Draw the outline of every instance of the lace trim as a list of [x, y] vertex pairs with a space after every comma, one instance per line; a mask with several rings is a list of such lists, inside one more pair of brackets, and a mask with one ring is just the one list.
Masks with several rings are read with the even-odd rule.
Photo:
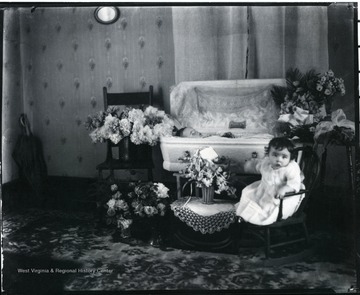
[[196, 231], [200, 231], [203, 234], [212, 234], [217, 231], [220, 231], [224, 229], [229, 227], [231, 223], [234, 223], [236, 219], [235, 209], [230, 211], [222, 212], [209, 216], [203, 216], [195, 213], [189, 209], [185, 207], [175, 207], [171, 209], [174, 211], [174, 215], [191, 227]]

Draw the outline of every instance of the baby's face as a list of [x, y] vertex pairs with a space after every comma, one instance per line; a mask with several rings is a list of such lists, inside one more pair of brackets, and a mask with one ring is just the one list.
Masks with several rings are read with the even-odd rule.
[[182, 132], [182, 136], [185, 137], [202, 137], [202, 134], [193, 128], [191, 127], [186, 127]]
[[291, 157], [291, 155], [288, 149], [284, 148], [285, 149], [276, 149], [272, 147], [271, 147], [269, 152], [269, 156], [271, 167], [274, 169], [279, 169], [279, 168], [287, 166], [289, 164]]

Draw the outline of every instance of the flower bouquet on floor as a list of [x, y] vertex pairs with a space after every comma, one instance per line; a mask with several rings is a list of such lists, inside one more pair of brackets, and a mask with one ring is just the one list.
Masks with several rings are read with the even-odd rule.
[[127, 194], [131, 200], [131, 204], [134, 216], [150, 225], [151, 235], [150, 239], [149, 244], [155, 247], [159, 247], [162, 243], [161, 232], [161, 228], [163, 221], [163, 216], [164, 218], [170, 206], [169, 189], [165, 185], [161, 183], [157, 183], [147, 182], [145, 183], [139, 182], [137, 183], [131, 183], [129, 187], [131, 191]]
[[[131, 183], [125, 187], [115, 183], [110, 186], [111, 192], [111, 196], [104, 205], [106, 212], [106, 223], [109, 225], [115, 225], [117, 228], [121, 238], [129, 238], [131, 234], [131, 229], [136, 221], [138, 224], [140, 220], [144, 221], [151, 226], [152, 231], [158, 231], [158, 224], [165, 215], [169, 208], [169, 189], [164, 184], [148, 182], [143, 183], [140, 181], [137, 183]], [[160, 238], [156, 237], [151, 244], [155, 246], [159, 244]]]
[[202, 189], [202, 203], [209, 204], [213, 203], [213, 193], [220, 194], [225, 191], [230, 196], [235, 196], [235, 188], [229, 185], [228, 181], [230, 174], [228, 173], [229, 161], [224, 157], [219, 157], [215, 151], [210, 147], [199, 149], [191, 156], [189, 151], [185, 151], [183, 157], [179, 158], [179, 161], [187, 163], [186, 169], [179, 171], [183, 176], [196, 183], [196, 186]]
[[132, 225], [134, 217], [134, 213], [131, 204], [132, 200], [128, 194], [120, 191], [118, 184], [113, 184], [110, 186], [111, 190], [111, 196], [105, 205], [106, 210], [106, 223], [109, 225], [115, 225], [119, 229], [120, 237], [123, 238], [129, 238], [131, 234], [130, 226]]
[[145, 183], [140, 182], [136, 183], [129, 183], [130, 191], [128, 195], [131, 200], [131, 205], [133, 209], [135, 215], [144, 218], [148, 218], [156, 216], [164, 216], [169, 206], [169, 190], [164, 184], [160, 183], [145, 182]]
[[149, 106], [143, 110], [136, 108], [126, 108], [123, 110], [118, 106], [109, 106], [106, 111], [101, 111], [93, 115], [89, 115], [85, 123], [85, 127], [89, 130], [92, 130], [90, 137], [94, 143], [110, 140], [112, 143], [117, 144], [125, 137], [130, 137], [131, 142], [137, 145], [146, 144], [152, 146], [156, 145], [161, 136], [171, 136], [174, 126], [173, 120], [164, 112], [152, 106]]
[[279, 118], [274, 131], [275, 135], [284, 135], [291, 138], [297, 136], [303, 141], [312, 141], [317, 124], [322, 121], [328, 120], [331, 115], [331, 108], [333, 99], [336, 94], [345, 95], [345, 88], [343, 79], [335, 77], [334, 71], [330, 70], [321, 75], [311, 70], [303, 74], [297, 69], [290, 68], [286, 74], [286, 86], [274, 86], [271, 91], [272, 96], [279, 109]]

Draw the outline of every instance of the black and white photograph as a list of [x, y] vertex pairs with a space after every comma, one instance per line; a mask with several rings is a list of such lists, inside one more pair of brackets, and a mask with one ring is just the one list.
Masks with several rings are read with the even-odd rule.
[[359, 89], [358, 2], [256, 2], [0, 2], [1, 48], [1, 215], [2, 295], [43, 294], [327, 294], [360, 293], [360, 208]]

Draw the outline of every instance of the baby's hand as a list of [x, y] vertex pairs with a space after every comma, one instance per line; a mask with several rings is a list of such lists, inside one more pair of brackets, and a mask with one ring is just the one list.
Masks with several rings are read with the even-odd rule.
[[258, 164], [259, 160], [254, 158], [250, 158], [250, 159], [245, 160], [244, 167], [244, 171], [245, 173], [254, 174], [259, 174], [259, 173], [256, 168], [257, 164]]
[[284, 186], [280, 188], [277, 193], [275, 197], [275, 198], [279, 199], [283, 199], [286, 193], [292, 192], [293, 190], [293, 189], [287, 186]]

